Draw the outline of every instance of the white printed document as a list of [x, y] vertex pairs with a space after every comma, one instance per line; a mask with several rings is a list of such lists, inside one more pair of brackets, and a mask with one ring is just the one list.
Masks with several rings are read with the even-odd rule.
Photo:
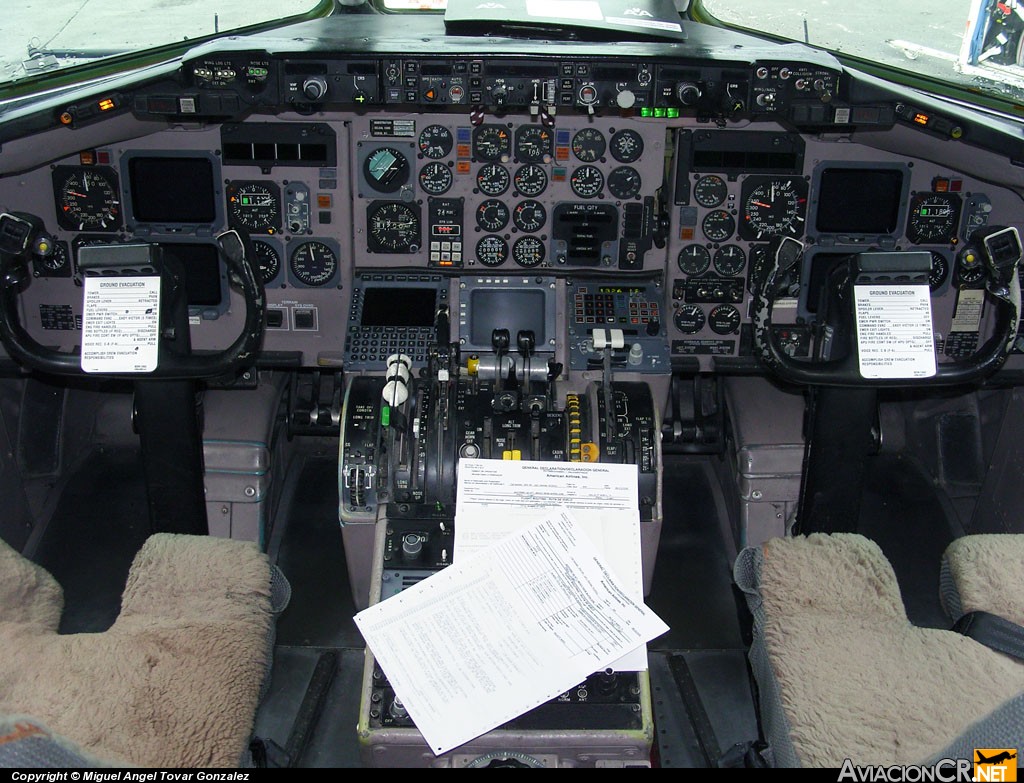
[[354, 621], [417, 727], [435, 754], [445, 753], [560, 695], [616, 659], [668, 630], [665, 624], [618, 582], [570, 511], [562, 508], [472, 557], [462, 559], [417, 584], [357, 614]]
[[930, 304], [930, 290], [928, 285], [858, 285], [854, 285], [857, 338], [860, 375], [867, 379], [908, 379], [933, 377], [936, 373], [936, 366]]
[[[630, 464], [581, 463], [503, 460], [464, 459], [459, 461], [454, 548], [456, 560], [480, 551], [524, 526], [547, 517], [552, 508], [567, 506], [634, 601], [643, 602], [643, 583], [637, 466]], [[642, 646], [611, 666], [617, 671], [647, 670], [647, 650]]]
[[131, 277], [85, 277], [82, 329], [81, 366], [84, 372], [145, 373], [157, 369], [159, 341], [160, 276]]

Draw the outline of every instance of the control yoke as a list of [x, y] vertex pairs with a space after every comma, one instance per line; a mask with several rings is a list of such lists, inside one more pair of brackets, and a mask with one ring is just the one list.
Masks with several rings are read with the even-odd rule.
[[[933, 386], [956, 385], [980, 380], [1000, 369], [1016, 338], [1020, 309], [1021, 292], [1017, 270], [1022, 254], [1021, 239], [1014, 227], [989, 227], [973, 233], [970, 240], [984, 258], [987, 276], [985, 291], [994, 306], [994, 327], [990, 337], [973, 356], [962, 360], [938, 364], [934, 376], [923, 378], [865, 378], [860, 373], [854, 328], [837, 329], [851, 345], [843, 358], [820, 360], [798, 360], [786, 354], [779, 346], [772, 327], [773, 306], [790, 288], [802, 256], [803, 245], [795, 239], [777, 236], [770, 245], [768, 263], [754, 286], [753, 339], [756, 355], [767, 368], [785, 381], [806, 385], [850, 387]], [[882, 253], [862, 253], [852, 256], [849, 265], [840, 271], [833, 298], [841, 310], [840, 321], [848, 326], [853, 323], [852, 283], [880, 276], [895, 280], [901, 269], [886, 270], [878, 263], [884, 259]], [[917, 254], [889, 253], [887, 258]]]
[[[265, 325], [266, 312], [263, 286], [255, 274], [250, 261], [254, 256], [247, 236], [234, 228], [217, 236], [217, 247], [228, 268], [230, 278], [241, 291], [245, 306], [244, 324], [239, 336], [225, 349], [214, 352], [193, 352], [188, 339], [187, 305], [183, 274], [164, 258], [158, 245], [136, 245], [137, 257], [144, 261], [141, 267], [161, 277], [161, 297], [158, 364], [150, 373], [95, 373], [103, 377], [178, 379], [210, 378], [234, 372], [253, 364], [260, 347]], [[18, 318], [18, 296], [30, 279], [28, 264], [32, 257], [52, 252], [52, 243], [38, 218], [27, 214], [3, 213], [0, 217], [0, 340], [11, 357], [25, 366], [47, 373], [62, 375], [78, 375], [83, 373], [80, 354], [62, 352], [44, 346], [31, 337]], [[84, 274], [110, 276], [137, 273], [141, 265], [136, 263], [126, 268], [118, 254], [111, 253], [109, 260], [100, 259], [79, 267]]]

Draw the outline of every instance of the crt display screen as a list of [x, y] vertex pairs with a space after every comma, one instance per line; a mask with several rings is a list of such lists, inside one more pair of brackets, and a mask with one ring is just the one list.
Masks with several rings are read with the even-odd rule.
[[373, 287], [365, 290], [363, 298], [361, 326], [399, 327], [429, 327], [434, 325], [436, 296], [436, 289], [402, 288], [386, 288]]
[[139, 222], [154, 223], [206, 224], [216, 221], [214, 174], [212, 162], [205, 158], [167, 157], [135, 157], [129, 161], [129, 175], [133, 217]]
[[185, 285], [188, 305], [214, 307], [222, 303], [221, 270], [218, 250], [215, 245], [202, 243], [165, 243], [161, 245], [165, 256], [176, 260], [183, 266], [185, 277]]
[[469, 334], [472, 349], [490, 350], [493, 329], [508, 329], [512, 347], [516, 345], [517, 333], [522, 330], [533, 330], [536, 346], [543, 346], [547, 341], [545, 317], [546, 295], [544, 290], [477, 289], [471, 292]]
[[870, 169], [835, 168], [823, 170], [820, 182], [816, 228], [818, 232], [845, 234], [892, 234], [898, 226], [903, 179], [902, 171], [895, 169]]

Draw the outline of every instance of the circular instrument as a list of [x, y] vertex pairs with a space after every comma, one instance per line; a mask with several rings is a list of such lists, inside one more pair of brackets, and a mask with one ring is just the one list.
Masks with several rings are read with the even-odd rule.
[[711, 255], [707, 248], [702, 245], [696, 243], [687, 245], [680, 250], [677, 259], [677, 264], [681, 272], [690, 276], [698, 276], [705, 273], [711, 265]]
[[547, 187], [547, 174], [543, 168], [535, 164], [528, 164], [519, 168], [516, 172], [513, 179], [516, 190], [521, 194], [528, 197], [535, 197], [541, 194]]
[[276, 184], [268, 182], [233, 182], [226, 187], [227, 202], [231, 216], [251, 233], [273, 234], [280, 230], [281, 214], [279, 189]]
[[643, 137], [636, 131], [631, 129], [623, 129], [613, 134], [609, 144], [609, 152], [615, 160], [621, 163], [632, 163], [639, 159], [644, 149]]
[[338, 262], [336, 254], [329, 246], [322, 242], [313, 240], [300, 243], [293, 250], [290, 257], [290, 268], [296, 279], [307, 286], [316, 287], [326, 284], [335, 274]]
[[540, 202], [533, 200], [528, 200], [519, 203], [514, 209], [512, 217], [514, 225], [521, 231], [525, 233], [532, 233], [540, 230], [546, 222], [546, 210]]
[[513, 258], [518, 265], [529, 268], [537, 266], [543, 262], [545, 257], [545, 246], [539, 238], [532, 236], [523, 236], [514, 243], [512, 251]]
[[576, 133], [571, 142], [571, 148], [577, 159], [584, 163], [592, 163], [597, 161], [604, 155], [606, 148], [606, 142], [603, 134], [595, 128], [584, 128]]
[[508, 169], [499, 163], [491, 163], [481, 167], [476, 178], [477, 188], [483, 193], [490, 196], [498, 196], [506, 192], [510, 186], [511, 178]]
[[729, 239], [735, 230], [735, 220], [731, 214], [725, 210], [715, 210], [706, 214], [702, 222], [702, 230], [707, 239], [713, 242], [723, 242]]
[[479, 160], [488, 161], [508, 160], [511, 152], [511, 139], [508, 128], [502, 125], [495, 125], [481, 125], [473, 130], [473, 156]]
[[712, 309], [708, 317], [708, 322], [711, 329], [716, 333], [722, 335], [730, 334], [736, 332], [740, 328], [741, 317], [739, 312], [733, 305], [727, 304], [721, 304]]
[[439, 125], [430, 125], [421, 131], [418, 141], [418, 147], [420, 152], [424, 157], [436, 160], [448, 156], [453, 149], [454, 141], [451, 131], [446, 127]]
[[914, 244], [947, 244], [956, 238], [962, 203], [958, 194], [945, 192], [937, 193], [919, 193], [912, 196], [906, 232], [907, 239]]
[[382, 147], [369, 154], [363, 163], [363, 173], [368, 183], [373, 189], [383, 193], [391, 193], [397, 191], [408, 182], [410, 174], [408, 161], [402, 152], [392, 147]]
[[121, 225], [121, 203], [117, 176], [113, 169], [105, 167], [58, 166], [52, 171], [58, 222], [62, 228], [80, 231], [117, 231]]
[[370, 206], [367, 219], [370, 248], [373, 252], [396, 253], [408, 253], [418, 251], [420, 233], [419, 216], [411, 206], [402, 202], [380, 202]]
[[257, 275], [265, 286], [277, 277], [280, 270], [280, 255], [276, 248], [268, 242], [254, 239], [252, 243], [257, 263]]
[[804, 215], [807, 198], [807, 182], [799, 178], [782, 178], [763, 180], [752, 186], [753, 177], [744, 182], [743, 217], [741, 224], [741, 236], [747, 239], [766, 240], [774, 236], [799, 236], [803, 233]]
[[740, 274], [745, 266], [746, 262], [746, 255], [740, 246], [734, 244], [730, 244], [722, 247], [715, 253], [713, 261], [715, 270], [723, 277], [732, 277]]
[[573, 192], [581, 198], [594, 198], [600, 194], [604, 185], [604, 177], [600, 169], [594, 166], [587, 165], [576, 168], [572, 174], [570, 182]]
[[509, 210], [505, 203], [496, 199], [491, 199], [481, 202], [476, 211], [477, 224], [483, 231], [494, 232], [500, 231], [506, 227], [510, 218]]
[[508, 244], [504, 238], [496, 235], [488, 235], [483, 237], [477, 242], [476, 249], [477, 260], [483, 265], [489, 267], [496, 267], [501, 265], [507, 260], [509, 252]]
[[446, 192], [451, 188], [454, 179], [450, 168], [443, 163], [435, 161], [427, 164], [421, 169], [419, 176], [420, 187], [427, 193], [433, 195], [440, 195]]
[[698, 306], [694, 304], [684, 304], [679, 307], [674, 316], [674, 324], [679, 331], [685, 334], [695, 334], [705, 327], [706, 317], [702, 309]]
[[529, 163], [545, 162], [551, 159], [552, 141], [551, 131], [541, 125], [523, 125], [516, 131], [515, 140], [515, 155], [520, 162]]
[[728, 189], [726, 181], [718, 175], [707, 175], [702, 177], [694, 184], [693, 191], [694, 200], [700, 205], [709, 208], [717, 207], [725, 201], [728, 195]]
[[620, 166], [610, 172], [608, 178], [608, 188], [612, 195], [619, 199], [632, 199], [640, 193], [642, 186], [641, 176], [632, 166]]

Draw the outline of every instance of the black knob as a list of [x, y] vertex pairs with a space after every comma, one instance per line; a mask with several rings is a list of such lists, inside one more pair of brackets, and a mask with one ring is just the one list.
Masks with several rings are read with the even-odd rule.
[[679, 102], [685, 106], [692, 106], [697, 104], [701, 97], [701, 90], [697, 83], [690, 82], [681, 82], [676, 87], [676, 95]]
[[496, 352], [503, 352], [508, 350], [511, 342], [510, 333], [508, 329], [495, 329], [492, 331], [491, 342], [492, 346]]
[[660, 319], [653, 318], [648, 321], [645, 328], [647, 335], [652, 337], [657, 336], [660, 332]]
[[499, 106], [503, 106], [507, 102], [508, 96], [508, 91], [504, 86], [500, 85], [493, 87], [491, 95], [494, 105]]
[[322, 99], [326, 95], [328, 88], [326, 80], [323, 77], [317, 76], [315, 77], [309, 77], [303, 82], [302, 91], [305, 97], [313, 101]]
[[532, 355], [535, 349], [535, 333], [531, 330], [520, 330], [517, 335], [517, 344], [519, 351], [524, 357], [528, 357]]

